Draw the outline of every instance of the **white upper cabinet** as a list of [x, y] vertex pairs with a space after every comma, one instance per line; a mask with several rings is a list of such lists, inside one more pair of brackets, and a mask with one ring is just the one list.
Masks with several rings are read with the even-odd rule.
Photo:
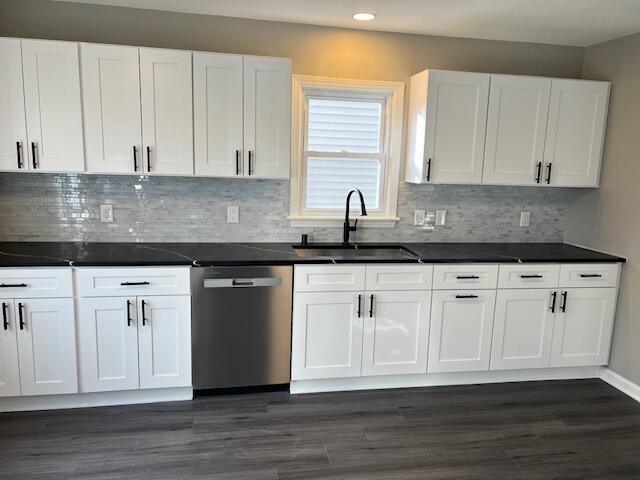
[[56, 172], [81, 172], [85, 170], [82, 120], [78, 52], [78, 44], [69, 42], [30, 40], [22, 40], [22, 50], [25, 102], [28, 138], [28, 150], [30, 170]]
[[553, 186], [588, 187], [598, 187], [609, 98], [610, 83], [593, 81], [554, 79], [552, 85], [544, 156], [545, 168], [545, 182]]
[[144, 173], [160, 174], [193, 175], [194, 171], [193, 152], [193, 123], [192, 52], [186, 51], [140, 48], [140, 72], [142, 109], [143, 169]]
[[483, 175], [483, 184], [533, 185], [541, 183], [544, 146], [551, 85], [551, 79], [546, 78], [509, 75], [492, 75], [489, 101]]
[[194, 105], [194, 133], [195, 175], [223, 177], [242, 176], [243, 170], [243, 56], [194, 52], [193, 57]]
[[426, 70], [411, 77], [410, 92], [406, 181], [413, 183], [462, 183], [466, 184], [481, 183], [490, 79], [489, 74], [431, 70]]
[[28, 169], [28, 163], [26, 159], [26, 149], [27, 141], [22, 70], [22, 64], [20, 40], [8, 38], [0, 38], [0, 171], [15, 171]]
[[126, 173], [141, 172], [142, 165], [141, 160], [142, 151], [140, 89], [139, 52], [137, 47], [88, 44], [81, 44], [81, 73], [83, 93], [85, 146], [87, 171], [93, 173]]
[[244, 62], [244, 175], [259, 178], [289, 178], [291, 121], [291, 59], [246, 56]]

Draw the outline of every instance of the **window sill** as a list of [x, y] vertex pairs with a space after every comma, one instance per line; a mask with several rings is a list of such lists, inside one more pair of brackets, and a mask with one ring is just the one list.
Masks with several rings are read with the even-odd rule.
[[[340, 228], [344, 225], [344, 217], [322, 216], [297, 216], [291, 215], [286, 218], [291, 221], [291, 227], [313, 227]], [[358, 228], [394, 228], [396, 223], [401, 218], [397, 217], [352, 217], [352, 220], [358, 219]]]

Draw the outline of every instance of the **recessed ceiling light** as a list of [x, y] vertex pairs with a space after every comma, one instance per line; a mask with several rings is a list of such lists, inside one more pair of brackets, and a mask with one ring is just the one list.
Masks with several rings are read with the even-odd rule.
[[375, 19], [376, 18], [376, 14], [370, 13], [360, 12], [362, 13], [355, 13], [351, 16], [356, 20], [361, 21], [370, 21]]

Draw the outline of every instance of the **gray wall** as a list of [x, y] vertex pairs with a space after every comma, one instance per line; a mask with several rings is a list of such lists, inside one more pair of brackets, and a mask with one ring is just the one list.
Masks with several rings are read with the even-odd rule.
[[[426, 67], [477, 71], [569, 77], [580, 77], [584, 48], [361, 31], [292, 24], [54, 2], [46, 0], [0, 0], [0, 36], [31, 37], [292, 57], [294, 73], [337, 77], [406, 81], [410, 75]], [[109, 176], [0, 174], [0, 240], [189, 241], [294, 240], [303, 230], [290, 228], [285, 218], [289, 211], [289, 188], [287, 182], [174, 178], [149, 178]], [[360, 240], [453, 241], [562, 241], [568, 191], [530, 188], [447, 186], [415, 186], [401, 183], [399, 197], [400, 225], [395, 229], [360, 230]], [[414, 208], [449, 209], [448, 225], [430, 234], [411, 226]], [[99, 203], [115, 204], [115, 224], [102, 224], [97, 220]], [[241, 224], [225, 224], [225, 206], [231, 204], [241, 206]], [[313, 238], [327, 240], [340, 238], [338, 229], [313, 232]], [[520, 210], [532, 211], [531, 228], [518, 227]]]
[[640, 33], [590, 47], [586, 51], [584, 67], [584, 78], [613, 81], [600, 189], [576, 193], [574, 200], [569, 204], [566, 234], [567, 241], [618, 254], [627, 257], [628, 262], [623, 269], [621, 290], [619, 298], [610, 366], [613, 370], [636, 383], [640, 383], [640, 277], [638, 269], [640, 257], [640, 223], [638, 214], [640, 203], [640, 162], [638, 157], [640, 150]]

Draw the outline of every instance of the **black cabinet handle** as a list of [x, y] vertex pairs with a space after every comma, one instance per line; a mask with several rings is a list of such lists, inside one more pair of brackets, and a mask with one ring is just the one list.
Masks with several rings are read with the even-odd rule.
[[23, 303], [19, 303], [18, 305], [19, 321], [19, 326], [20, 330], [24, 330], [25, 328], [25, 324], [23, 311], [24, 307]]
[[132, 319], [131, 316], [131, 302], [128, 300], [126, 301], [127, 305], [127, 326], [131, 326]]
[[547, 166], [547, 172], [546, 183], [550, 185], [552, 167], [552, 163], [548, 163]]
[[32, 160], [33, 168], [36, 169], [38, 168], [37, 153], [37, 147], [35, 142], [31, 142], [32, 156]]
[[28, 286], [28, 285], [24, 283], [14, 284], [6, 284], [2, 283], [4, 284], [0, 284], [0, 288], [24, 288]]
[[134, 144], [133, 149], [133, 158], [134, 172], [137, 172], [138, 167], [137, 160], [137, 148]]
[[361, 316], [361, 307], [362, 295], [360, 294], [358, 294], [358, 305], [357, 314], [357, 318], [360, 318]]
[[252, 175], [253, 174], [252, 161], [252, 152], [250, 149], [248, 152], [248, 175]]
[[147, 321], [146, 314], [146, 304], [145, 300], [143, 300], [141, 301], [142, 313], [142, 325], [145, 326]]
[[603, 276], [600, 274], [580, 274], [580, 277], [583, 278], [600, 278]]
[[3, 302], [2, 305], [3, 324], [4, 328], [5, 331], [9, 329], [8, 311], [7, 313], [8, 306], [7, 304]]
[[16, 142], [17, 154], [17, 165], [18, 169], [22, 169], [23, 164], [22, 159], [22, 145], [20, 141], [18, 141]]
[[372, 293], [370, 296], [370, 304], [369, 317], [371, 318], [373, 317], [374, 301], [374, 296]]
[[236, 175], [240, 175], [240, 150], [236, 150]]
[[475, 280], [480, 278], [479, 276], [475, 275], [463, 275], [455, 277], [460, 280]]
[[151, 172], [151, 165], [150, 161], [151, 147], [149, 146], [146, 147], [147, 159], [147, 171], [150, 172]]
[[551, 295], [551, 302], [550, 309], [551, 313], [555, 313], [555, 309], [557, 297], [557, 291], [553, 291]]
[[564, 313], [565, 311], [566, 313], [567, 295], [567, 291], [564, 291], [562, 294], [562, 302], [560, 307], [560, 311]]
[[150, 282], [146, 281], [142, 281], [138, 282], [121, 282], [120, 286], [133, 286], [146, 285], [150, 285]]
[[430, 157], [427, 161], [427, 167], [426, 180], [427, 182], [430, 181], [431, 176], [431, 172], [432, 160]]
[[535, 181], [538, 185], [539, 184], [541, 183], [542, 167], [542, 162], [538, 162], [537, 167], [537, 171]]
[[522, 274], [524, 275], [520, 275], [520, 278], [525, 279], [543, 278], [543, 275], [537, 274]]
[[455, 295], [455, 298], [458, 299], [473, 299], [480, 298], [476, 295]]

